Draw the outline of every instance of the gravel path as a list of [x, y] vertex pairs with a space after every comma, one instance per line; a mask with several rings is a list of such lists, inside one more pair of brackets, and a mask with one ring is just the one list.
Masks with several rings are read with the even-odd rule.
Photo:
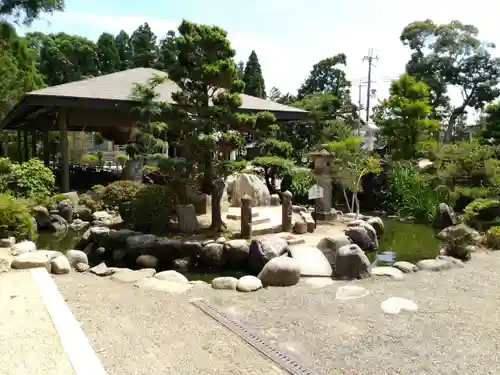
[[[376, 278], [350, 283], [362, 286], [369, 291], [369, 295], [359, 299], [341, 301], [335, 298], [338, 288], [349, 283], [336, 282], [320, 288], [303, 282], [292, 288], [270, 288], [250, 294], [215, 290], [199, 287], [181, 295], [148, 292], [88, 275], [72, 274], [56, 278], [60, 289], [100, 356], [110, 375], [117, 374], [280, 374], [280, 370], [257, 352], [190, 304], [190, 298], [202, 296], [236, 318], [252, 325], [267, 339], [324, 375], [345, 374], [444, 374], [479, 375], [500, 373], [500, 358], [498, 354], [500, 343], [500, 295], [497, 271], [500, 267], [500, 253], [478, 254], [464, 268], [435, 273], [421, 272], [407, 276], [406, 280], [398, 281]], [[398, 315], [387, 315], [380, 308], [381, 301], [393, 296], [411, 299], [417, 303], [419, 311], [415, 313], [404, 312]]]

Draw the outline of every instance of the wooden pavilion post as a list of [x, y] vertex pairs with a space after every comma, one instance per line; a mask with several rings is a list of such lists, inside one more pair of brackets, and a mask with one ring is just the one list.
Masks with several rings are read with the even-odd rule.
[[32, 157], [35, 158], [37, 157], [37, 132], [36, 127], [33, 127], [32, 130], [32, 138], [31, 143]]
[[50, 163], [50, 152], [49, 135], [49, 131], [48, 129], [44, 129], [43, 134], [43, 149], [44, 165], [47, 167], [49, 167]]
[[26, 123], [24, 124], [23, 135], [23, 156], [24, 154], [23, 161], [25, 162], [29, 160], [29, 155], [28, 136], [28, 128]]
[[21, 136], [22, 138], [22, 133], [21, 128], [18, 128], [17, 133], [17, 147], [18, 161], [20, 164], [23, 160], [22, 150], [22, 141]]
[[60, 138], [60, 146], [62, 169], [62, 182], [61, 187], [62, 193], [70, 192], [70, 184], [69, 161], [68, 139], [67, 122], [67, 114], [65, 109], [61, 108], [60, 107], [58, 117], [58, 122]]

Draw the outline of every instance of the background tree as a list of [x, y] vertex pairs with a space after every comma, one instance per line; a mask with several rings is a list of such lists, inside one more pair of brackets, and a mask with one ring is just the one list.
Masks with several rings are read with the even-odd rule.
[[[427, 83], [431, 89], [431, 104], [434, 110], [434, 117], [438, 119], [447, 118], [444, 139], [447, 143], [451, 141], [457, 119], [466, 112], [466, 108], [482, 109], [486, 103], [496, 99], [500, 94], [497, 86], [500, 81], [500, 59], [492, 57], [491, 50], [495, 44], [480, 41], [477, 37], [478, 29], [474, 26], [455, 21], [448, 24], [438, 25], [430, 20], [412, 22], [405, 27], [400, 37], [401, 41], [411, 49], [412, 55], [406, 69], [408, 73]], [[458, 88], [462, 94], [462, 102], [456, 105], [451, 105], [447, 93], [450, 86]]]
[[400, 78], [392, 83], [389, 97], [383, 100], [380, 105], [375, 108], [373, 119], [380, 128], [380, 135], [386, 140], [388, 148], [395, 158], [402, 158], [409, 159], [415, 156], [419, 142], [429, 138], [434, 132], [438, 131], [439, 125], [437, 120], [430, 118], [432, 108], [429, 102], [429, 87], [423, 82], [419, 82], [413, 77], [407, 74], [403, 74]]
[[128, 34], [122, 29], [115, 38], [115, 42], [119, 57], [120, 62], [120, 66], [119, 70], [121, 71], [129, 69], [132, 65], [132, 51], [130, 43], [130, 38]]
[[0, 16], [9, 16], [14, 18], [17, 22], [21, 22], [27, 25], [31, 24], [36, 19], [40, 16], [41, 13], [51, 13], [64, 10], [64, 0], [0, 0]]
[[242, 101], [240, 95], [243, 89], [244, 83], [237, 79], [238, 71], [233, 61], [235, 54], [227, 38], [227, 33], [219, 27], [195, 24], [184, 20], [178, 28], [178, 33], [169, 32], [163, 47], [165, 65], [169, 78], [180, 87], [180, 91], [172, 96], [179, 106], [172, 107], [173, 120], [170, 129], [173, 134], [182, 134], [177, 143], [183, 156], [191, 163], [199, 163], [202, 158], [205, 163], [200, 163], [201, 169], [212, 183], [211, 189], [212, 197], [212, 227], [219, 231], [223, 226], [220, 205], [226, 176], [234, 171], [235, 164], [228, 161], [228, 155], [233, 150], [243, 148], [244, 136], [251, 131], [257, 139], [262, 137], [262, 133], [268, 131], [275, 120], [274, 116], [268, 113], [261, 113], [254, 116], [237, 113]]
[[485, 114], [483, 120], [483, 124], [484, 128], [482, 129], [481, 136], [486, 143], [495, 144], [500, 144], [500, 101], [490, 104], [486, 107]]
[[108, 33], [102, 33], [99, 38], [97, 42], [97, 46], [98, 68], [101, 75], [112, 73], [119, 70], [121, 65], [120, 56], [116, 44], [114, 36]]
[[243, 61], [239, 61], [236, 65], [238, 70], [238, 78], [241, 80], [243, 80], [245, 69], [245, 65]]
[[154, 67], [157, 59], [156, 35], [152, 31], [148, 23], [145, 23], [138, 27], [132, 34], [130, 40], [130, 45], [132, 53], [131, 62], [132, 60], [132, 67]]
[[277, 102], [279, 101], [282, 95], [280, 90], [276, 87], [272, 87], [269, 93], [268, 98], [268, 99], [272, 101]]
[[261, 98], [266, 98], [265, 84], [264, 79], [259, 61], [256, 52], [253, 50], [250, 55], [244, 70], [243, 80], [245, 84], [244, 93], [253, 96]]

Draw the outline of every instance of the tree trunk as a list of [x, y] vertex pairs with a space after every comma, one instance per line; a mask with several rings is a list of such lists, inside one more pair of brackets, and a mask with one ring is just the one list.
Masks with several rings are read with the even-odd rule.
[[211, 216], [211, 229], [217, 232], [221, 232], [225, 225], [222, 219], [221, 206], [221, 202], [223, 194], [225, 183], [221, 180], [216, 180], [213, 185], [211, 195], [212, 199]]
[[343, 186], [342, 189], [344, 197], [347, 207], [350, 213], [351, 211], [352, 213], [351, 207], [349, 203], [349, 200], [347, 195], [346, 190]]

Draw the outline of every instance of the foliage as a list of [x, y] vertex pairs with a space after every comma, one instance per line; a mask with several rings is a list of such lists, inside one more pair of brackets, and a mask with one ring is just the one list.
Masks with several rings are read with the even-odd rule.
[[79, 204], [89, 208], [92, 212], [94, 212], [99, 211], [103, 209], [103, 203], [101, 199], [95, 199], [89, 194], [86, 193], [84, 194], [79, 195]]
[[130, 206], [130, 210], [131, 224], [134, 229], [145, 233], [164, 234], [169, 230], [169, 219], [175, 218], [176, 212], [176, 204], [174, 196], [170, 190], [170, 186], [160, 185], [146, 185], [140, 190]]
[[492, 226], [486, 233], [486, 240], [489, 247], [493, 249], [500, 249], [500, 226]]
[[223, 225], [220, 209], [220, 205], [225, 179], [227, 175], [227, 160], [231, 151], [241, 149], [244, 143], [244, 137], [249, 133], [256, 139], [263, 139], [275, 121], [275, 117], [269, 113], [260, 113], [256, 115], [248, 115], [237, 112], [242, 103], [240, 95], [245, 85], [239, 78], [238, 70], [234, 62], [235, 51], [231, 47], [226, 31], [216, 26], [200, 25], [183, 20], [176, 33], [171, 31], [163, 41], [160, 48], [161, 58], [170, 80], [174, 81], [181, 89], [172, 96], [178, 106], [171, 108], [172, 121], [170, 130], [174, 134], [180, 134], [177, 143], [187, 161], [194, 164], [199, 162], [206, 182], [210, 181], [212, 198], [212, 228], [219, 231]]
[[422, 82], [417, 82], [417, 80], [407, 74], [403, 74], [398, 80], [393, 82], [390, 89], [390, 96], [382, 101], [379, 106], [375, 108], [373, 117], [375, 122], [380, 128], [380, 135], [384, 138], [387, 143], [388, 149], [392, 154], [393, 158], [398, 159], [409, 159], [415, 156], [417, 151], [417, 147], [420, 142], [431, 137], [433, 133], [437, 131], [439, 126], [438, 121], [429, 118], [432, 108], [429, 102], [428, 86]]
[[481, 136], [484, 142], [488, 144], [493, 144], [500, 145], [500, 101], [490, 104], [486, 107], [484, 121], [484, 127], [481, 132]]
[[281, 178], [293, 167], [293, 163], [288, 160], [278, 156], [261, 156], [253, 159], [251, 164], [260, 169], [263, 172], [259, 173], [264, 179], [267, 187], [272, 195], [276, 190], [276, 179]]
[[6, 238], [12, 236], [19, 240], [20, 239], [33, 238], [35, 234], [35, 229], [33, 226], [33, 222], [27, 206], [10, 195], [5, 195], [0, 195], [0, 238]]
[[436, 213], [436, 207], [443, 202], [448, 202], [448, 198], [445, 191], [435, 189], [424, 181], [411, 164], [406, 163], [396, 162], [391, 167], [385, 191], [383, 192], [386, 208], [389, 212], [393, 213], [402, 218], [413, 218], [416, 222], [429, 224], [434, 221]]
[[154, 67], [157, 58], [156, 41], [156, 36], [152, 31], [148, 23], [139, 26], [132, 34], [130, 38], [130, 47], [132, 54], [132, 67]]
[[120, 55], [116, 44], [115, 37], [111, 34], [104, 32], [99, 37], [96, 45], [97, 49], [98, 67], [99, 73], [103, 75], [115, 72], [120, 69]]
[[8, 177], [8, 188], [14, 196], [21, 198], [41, 197], [51, 195], [55, 187], [55, 179], [52, 171], [48, 168], [37, 158], [33, 158], [28, 161], [21, 164], [12, 164], [12, 169]]
[[315, 184], [315, 180], [309, 171], [310, 170], [293, 168], [290, 169], [284, 174], [281, 185], [281, 191], [283, 192], [289, 190], [292, 194], [292, 202], [296, 204], [306, 204], [309, 200], [308, 196], [308, 192], [311, 187]]
[[129, 159], [128, 155], [124, 154], [117, 154], [115, 157], [116, 160], [119, 166], [121, 166], [123, 168], [126, 163], [127, 159], [128, 161]]
[[0, 0], [0, 17], [7, 16], [13, 17], [17, 22], [21, 22], [26, 25], [29, 25], [43, 13], [51, 13], [64, 10], [64, 0]]
[[98, 160], [99, 165], [102, 166], [103, 164], [104, 152], [100, 151], [99, 150], [96, 154], [96, 156]]
[[265, 83], [264, 79], [259, 61], [257, 55], [253, 49], [250, 55], [247, 63], [245, 67], [243, 76], [243, 80], [245, 84], [244, 93], [253, 96], [266, 99]]
[[128, 34], [122, 29], [115, 38], [115, 42], [119, 58], [119, 70], [125, 70], [130, 68], [132, 63], [132, 57], [133, 55], [130, 43], [130, 38]]
[[[494, 48], [494, 44], [481, 41], [477, 38], [478, 30], [475, 26], [461, 23], [460, 21], [453, 21], [448, 24], [439, 25], [430, 20], [412, 22], [404, 28], [400, 37], [403, 44], [408, 46], [412, 52], [411, 58], [407, 64], [406, 69], [407, 73], [428, 84], [431, 90], [431, 104], [433, 108], [433, 117], [439, 120], [447, 119], [445, 142], [451, 141], [457, 119], [466, 112], [466, 108], [482, 109], [486, 103], [498, 98], [500, 91], [497, 86], [500, 81], [500, 59], [492, 57], [490, 50]], [[456, 106], [452, 106], [448, 94], [448, 87], [455, 87], [461, 91], [463, 100]]]
[[470, 226], [482, 230], [486, 229], [490, 226], [500, 224], [500, 202], [496, 199], [485, 199], [481, 198], [475, 200], [466, 206], [464, 210], [464, 218]]
[[102, 200], [105, 206], [111, 209], [117, 209], [125, 222], [128, 222], [130, 218], [129, 214], [130, 210], [130, 206], [139, 192], [145, 186], [141, 183], [136, 181], [120, 180], [121, 181], [116, 181], [110, 184], [105, 188]]
[[93, 165], [98, 163], [99, 161], [99, 159], [97, 155], [93, 154], [86, 154], [81, 157], [82, 163], [87, 164]]
[[[332, 174], [336, 180], [342, 184], [345, 201], [350, 212], [355, 212], [359, 214], [360, 206], [357, 196], [358, 192], [362, 191], [362, 177], [368, 174], [379, 174], [382, 170], [380, 164], [380, 160], [375, 156], [370, 155], [361, 145], [362, 140], [359, 138], [349, 138], [342, 141], [338, 141], [330, 142], [325, 145], [325, 149], [331, 153], [331, 164]], [[345, 190], [349, 190], [352, 194], [352, 200], [350, 204]]]

